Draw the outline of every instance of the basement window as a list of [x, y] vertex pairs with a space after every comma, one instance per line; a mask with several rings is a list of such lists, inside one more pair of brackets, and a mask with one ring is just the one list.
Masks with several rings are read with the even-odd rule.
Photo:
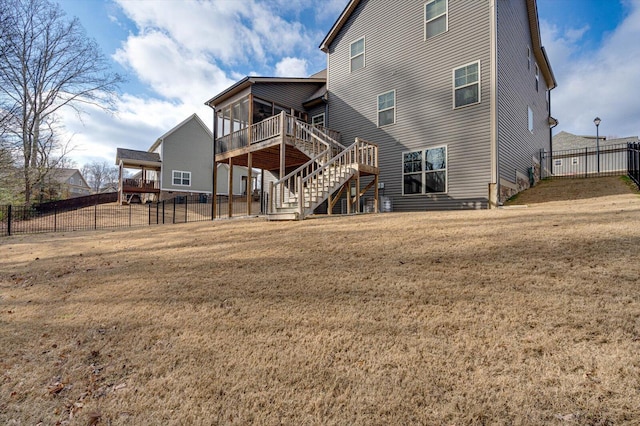
[[438, 193], [447, 193], [447, 146], [439, 146], [420, 150], [403, 153], [403, 195], [414, 195]]

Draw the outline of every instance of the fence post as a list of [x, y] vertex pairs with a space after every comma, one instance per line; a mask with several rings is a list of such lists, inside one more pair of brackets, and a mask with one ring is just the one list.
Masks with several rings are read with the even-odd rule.
[[173, 208], [172, 223], [175, 224], [175, 220], [176, 206], [176, 198], [174, 197], [172, 201], [173, 201]]
[[187, 223], [188, 211], [188, 201], [189, 195], [185, 195], [185, 223]]
[[148, 208], [148, 223], [150, 227], [151, 224], [151, 203], [149, 203]]
[[162, 219], [162, 224], [165, 224], [165, 200], [163, 200], [162, 203], [162, 209], [163, 213], [162, 217], [163, 221]]
[[7, 227], [8, 236], [11, 236], [11, 231], [12, 213], [12, 205], [9, 205], [8, 208], [7, 218], [8, 222]]
[[98, 229], [97, 228], [97, 205], [98, 204], [94, 205], [94, 230]]
[[131, 208], [131, 204], [129, 204], [129, 227], [131, 227], [131, 215], [132, 211]]
[[57, 205], [54, 205], [54, 232], [57, 232]]

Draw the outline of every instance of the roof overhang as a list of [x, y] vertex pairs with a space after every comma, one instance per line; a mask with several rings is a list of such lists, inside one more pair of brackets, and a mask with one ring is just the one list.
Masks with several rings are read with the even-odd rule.
[[217, 105], [245, 90], [254, 84], [259, 83], [326, 83], [326, 78], [299, 78], [277, 77], [267, 77], [247, 76], [217, 95], [205, 102], [205, 105], [215, 109], [216, 105]]
[[328, 53], [329, 46], [333, 41], [341, 29], [357, 6], [360, 2], [360, 0], [351, 0], [345, 8], [330, 30], [321, 43], [319, 47], [323, 52]]
[[536, 0], [526, 0], [532, 44], [534, 55], [547, 84], [549, 90], [553, 89], [558, 86], [549, 61], [545, 50], [542, 46]]

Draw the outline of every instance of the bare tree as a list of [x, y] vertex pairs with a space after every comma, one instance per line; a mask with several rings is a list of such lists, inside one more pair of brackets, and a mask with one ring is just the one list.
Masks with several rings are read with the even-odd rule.
[[109, 64], [94, 40], [88, 38], [78, 19], [67, 19], [59, 6], [46, 0], [0, 0], [0, 8], [3, 12], [3, 25], [7, 25], [0, 40], [0, 105], [6, 116], [3, 125], [21, 153], [24, 179], [24, 195], [27, 205], [31, 202], [33, 185], [45, 176], [53, 158], [62, 159], [68, 152], [68, 144], [61, 145], [57, 138], [58, 132], [55, 125], [56, 114], [61, 108], [70, 107], [80, 114], [83, 105], [92, 104], [110, 110], [119, 83], [123, 81], [119, 75], [111, 72]]
[[99, 192], [102, 187], [110, 183], [116, 182], [118, 178], [118, 168], [105, 161], [101, 162], [94, 161], [83, 166], [82, 171], [83, 176], [94, 192]]

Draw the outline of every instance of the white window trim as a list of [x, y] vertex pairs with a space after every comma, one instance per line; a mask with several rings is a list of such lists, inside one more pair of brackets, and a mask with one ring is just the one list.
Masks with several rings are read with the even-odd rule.
[[535, 66], [535, 70], [536, 90], [538, 93], [539, 89], [539, 68], [536, 62]]
[[[381, 128], [389, 126], [396, 124], [397, 114], [397, 105], [396, 90], [394, 89], [378, 94], [376, 97], [376, 116], [377, 128]], [[394, 107], [386, 108], [381, 110], [379, 108], [379, 97], [387, 94], [393, 92]], [[393, 108], [394, 111], [393, 122], [388, 124], [380, 125], [379, 120], [379, 116], [380, 112], [386, 111]]]
[[[171, 183], [172, 181], [172, 186], [176, 186], [189, 187], [191, 186], [192, 179], [192, 175], [190, 171], [172, 170], [172, 178]], [[181, 183], [177, 185], [175, 182], [175, 173], [180, 173], [180, 183], [183, 179], [184, 181], [184, 173], [188, 174], [189, 178], [189, 185], [185, 185]]]
[[430, 38], [435, 38], [444, 33], [448, 32], [448, 19], [449, 15], [448, 8], [448, 1], [450, 0], [445, 0], [445, 12], [442, 14], [428, 20], [426, 18], [426, 11], [427, 5], [436, 1], [437, 0], [429, 0], [424, 4], [423, 11], [423, 17], [424, 21], [423, 28], [423, 33], [424, 41], [427, 41], [427, 24], [432, 21], [436, 20], [444, 14], [445, 16], [445, 29], [443, 32], [433, 36]]
[[[452, 86], [453, 84], [452, 101], [453, 109], [459, 109], [476, 105], [481, 103], [481, 75], [482, 77], [481, 68], [481, 62], [482, 61], [478, 60], [453, 68], [452, 73]], [[478, 67], [478, 80], [477, 82], [464, 85], [465, 86], [456, 87], [455, 78], [455, 71], [458, 69], [463, 68], [477, 63]], [[478, 86], [478, 101], [476, 102], [460, 106], [456, 106], [455, 101], [456, 103], [455, 96], [456, 90], [461, 88], [468, 87], [475, 84], [479, 85]]]
[[[350, 43], [349, 48], [349, 58], [350, 56], [349, 63], [350, 73], [356, 72], [357, 71], [366, 67], [366, 40], [364, 36], [363, 36], [359, 38]], [[364, 48], [362, 53], [355, 56], [351, 56], [351, 46], [356, 43], [360, 41], [362, 39]], [[352, 70], [352, 63], [353, 59], [361, 55], [363, 56], [363, 66], [357, 70]]]
[[319, 114], [312, 116], [311, 124], [314, 125], [316, 124], [314, 122], [316, 118], [321, 117], [322, 117], [322, 123], [324, 123], [320, 126], [325, 127], [326, 127], [325, 124], [326, 120], [325, 122], [326, 116], [325, 118], [325, 113], [320, 113], [322, 114]]
[[534, 132], [534, 114], [533, 109], [529, 106], [528, 105], [527, 115], [528, 129], [532, 135]]
[[[449, 163], [448, 156], [449, 152], [447, 144], [431, 146], [401, 152], [401, 174], [402, 180], [401, 184], [402, 188], [402, 197], [425, 196], [429, 196], [447, 194], [448, 190], [449, 178], [448, 180]], [[428, 173], [425, 166], [426, 160], [425, 151], [440, 148], [445, 147], [445, 162], [446, 166], [444, 170], [445, 172], [445, 192], [424, 192], [424, 176]], [[422, 193], [416, 194], [404, 194], [404, 178], [405, 174], [404, 169], [404, 155], [408, 153], [417, 152], [422, 151], [422, 171], [420, 172], [423, 176], [423, 184]], [[435, 172], [439, 170], [429, 171], [431, 172]], [[411, 174], [418, 174], [416, 173], [408, 173]]]

